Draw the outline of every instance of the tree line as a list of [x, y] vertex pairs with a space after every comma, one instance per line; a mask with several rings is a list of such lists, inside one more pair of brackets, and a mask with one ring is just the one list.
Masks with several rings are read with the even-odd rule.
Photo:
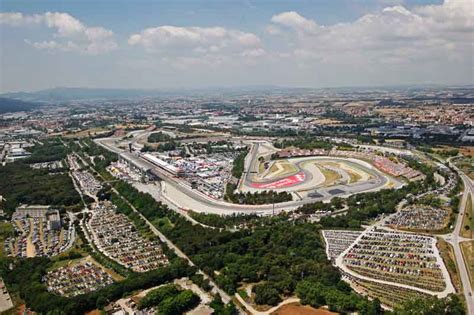
[[241, 204], [256, 205], [285, 202], [292, 200], [292, 194], [285, 191], [277, 192], [272, 190], [259, 192], [249, 192], [245, 193], [241, 192], [235, 192], [237, 187], [234, 183], [227, 183], [226, 188], [226, 192], [224, 196], [224, 199], [233, 203]]
[[235, 158], [233, 162], [232, 172], [232, 176], [238, 179], [240, 179], [241, 178], [244, 171], [244, 167], [245, 158], [248, 153], [248, 149], [246, 149]]

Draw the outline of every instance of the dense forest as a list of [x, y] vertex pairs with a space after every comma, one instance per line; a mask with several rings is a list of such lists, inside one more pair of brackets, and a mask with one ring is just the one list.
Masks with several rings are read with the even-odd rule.
[[[360, 228], [363, 223], [373, 219], [382, 214], [387, 214], [395, 212], [397, 204], [405, 198], [409, 194], [416, 194], [420, 192], [424, 189], [424, 185], [416, 182], [412, 182], [407, 185], [397, 190], [389, 189], [385, 189], [378, 192], [372, 192], [357, 194], [346, 199], [346, 203], [349, 208], [348, 212], [344, 215], [332, 217], [329, 216], [321, 218], [320, 223], [327, 228]], [[311, 207], [311, 204], [301, 206], [307, 209]]]
[[38, 163], [54, 161], [65, 159], [68, 153], [68, 150], [62, 143], [59, 139], [55, 138], [56, 139], [45, 140], [41, 143], [35, 145], [31, 150], [31, 156], [25, 162], [32, 163]]
[[6, 198], [5, 207], [8, 213], [12, 213], [19, 204], [28, 204], [51, 205], [59, 207], [70, 207], [79, 204], [81, 200], [79, 195], [75, 189], [72, 180], [67, 173], [50, 173], [46, 170], [40, 169], [33, 169], [23, 162], [19, 161], [14, 163], [8, 164], [0, 168], [0, 195]]

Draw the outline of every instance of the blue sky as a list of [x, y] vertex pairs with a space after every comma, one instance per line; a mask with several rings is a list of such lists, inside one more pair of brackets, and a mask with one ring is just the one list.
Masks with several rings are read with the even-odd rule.
[[470, 0], [431, 1], [427, 0], [404, 0], [228, 1], [77, 1], [17, 1], [11, 1], [0, 1], [1, 68], [0, 79], [0, 91], [34, 90], [60, 86], [150, 88], [262, 85], [301, 86], [310, 87], [408, 84], [420, 83], [473, 84], [472, 44], [473, 34], [473, 6]]

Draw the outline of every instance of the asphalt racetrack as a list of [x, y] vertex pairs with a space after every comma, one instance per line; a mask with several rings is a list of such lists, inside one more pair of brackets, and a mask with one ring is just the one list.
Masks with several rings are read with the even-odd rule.
[[[319, 201], [328, 201], [335, 197], [346, 197], [357, 193], [375, 191], [386, 188], [390, 180], [387, 176], [377, 170], [370, 164], [360, 160], [348, 158], [329, 157], [330, 162], [337, 160], [354, 163], [363, 170], [372, 174], [370, 179], [347, 184], [339, 183], [326, 187], [322, 186], [316, 187], [306, 186], [315, 176], [303, 164], [295, 177], [289, 179], [297, 184], [290, 184], [298, 189], [293, 193], [297, 196], [291, 201], [276, 204], [256, 205], [247, 205], [235, 204], [221, 200], [217, 200], [203, 194], [196, 190], [192, 189], [190, 185], [162, 170], [144, 159], [136, 152], [131, 153], [124, 149], [125, 145], [120, 145], [122, 139], [116, 138], [103, 138], [94, 140], [95, 142], [108, 150], [124, 156], [135, 164], [150, 169], [155, 175], [160, 177], [162, 181], [160, 193], [163, 197], [163, 201], [171, 206], [198, 212], [226, 215], [241, 213], [273, 214], [282, 211], [291, 211], [304, 204]], [[251, 187], [253, 173], [258, 167], [258, 158], [259, 144], [253, 143], [244, 163], [246, 171], [242, 178], [240, 187]], [[297, 158], [302, 161], [310, 159], [328, 159], [328, 157], [310, 157], [306, 158]], [[266, 153], [271, 154], [271, 148], [265, 143]], [[298, 174], [303, 171], [304, 176]], [[287, 184], [279, 184], [284, 186]]]

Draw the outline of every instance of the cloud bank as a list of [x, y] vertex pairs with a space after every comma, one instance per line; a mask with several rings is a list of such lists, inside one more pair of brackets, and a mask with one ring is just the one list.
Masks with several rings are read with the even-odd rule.
[[25, 38], [25, 42], [38, 49], [69, 51], [74, 51], [94, 55], [104, 53], [113, 50], [118, 47], [113, 32], [102, 27], [89, 27], [67, 13], [51, 12], [47, 12], [43, 14], [27, 15], [17, 12], [11, 13], [0, 13], [0, 25], [7, 25], [17, 27], [30, 25], [39, 26], [44, 26], [50, 29], [57, 31], [52, 35], [53, 39], [41, 41], [33, 41]]
[[[473, 72], [474, 4], [471, 0], [445, 0], [441, 5], [404, 6], [402, 0], [381, 0], [376, 8], [352, 21], [326, 25], [306, 14], [303, 9], [261, 14], [249, 32], [244, 21], [238, 26], [193, 26], [171, 25], [159, 21], [141, 29], [117, 34], [103, 26], [90, 26], [69, 13], [61, 12], [49, 12], [29, 15], [18, 12], [0, 13], [0, 27], [7, 30], [2, 35], [2, 75], [9, 78], [3, 89], [24, 85], [24, 77], [37, 72], [41, 80], [32, 80], [30, 86], [40, 86], [49, 75], [64, 85], [75, 85], [77, 79], [81, 85], [136, 86], [154, 87], [183, 84], [188, 86], [268, 84], [296, 86], [386, 85], [419, 83], [474, 84]], [[72, 83], [62, 82], [64, 68], [69, 68]], [[57, 52], [54, 57], [34, 50]], [[77, 53], [89, 56], [84, 58], [75, 58]], [[58, 74], [51, 74], [52, 69], [57, 69]], [[105, 57], [98, 56], [113, 52]], [[55, 67], [60, 60], [60, 67]]]

